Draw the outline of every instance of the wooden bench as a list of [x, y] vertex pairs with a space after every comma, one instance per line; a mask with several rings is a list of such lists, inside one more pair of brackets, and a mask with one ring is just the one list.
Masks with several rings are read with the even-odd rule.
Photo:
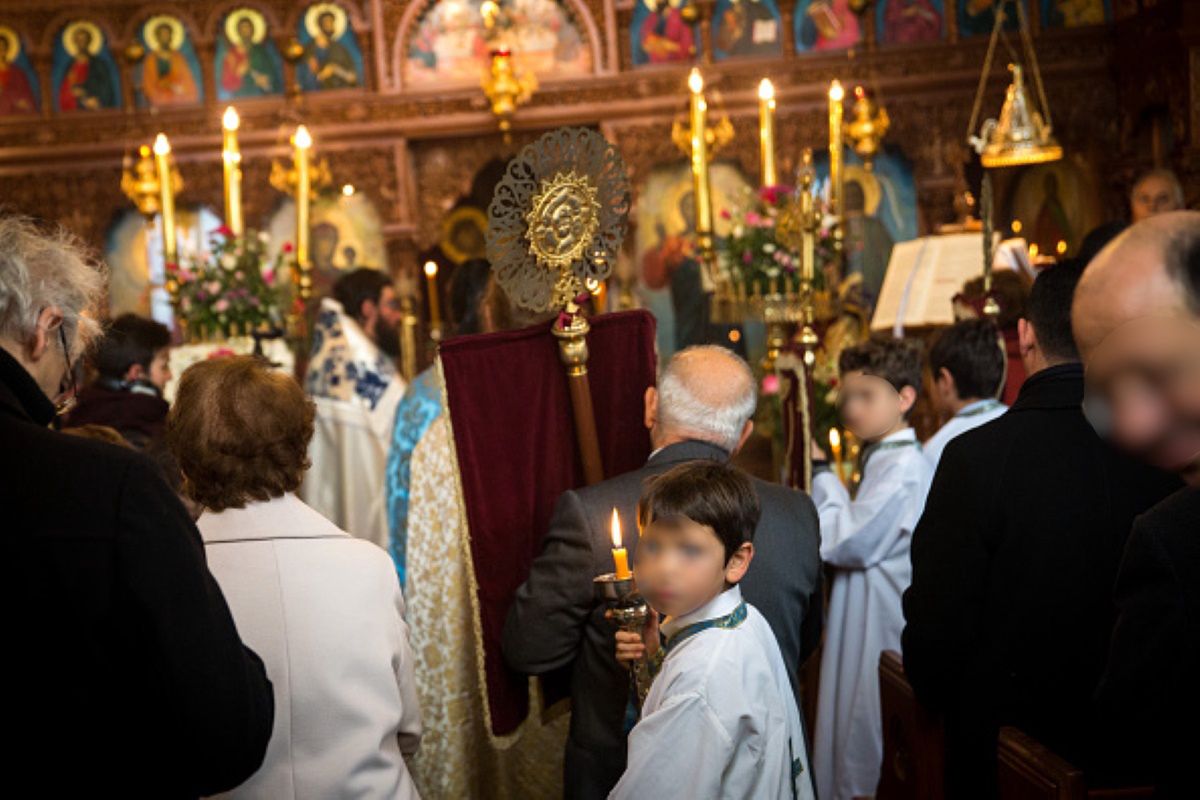
[[944, 733], [941, 718], [920, 705], [905, 675], [901, 655], [893, 650], [881, 653], [879, 668], [883, 745], [883, 760], [880, 781], [876, 796], [880, 800], [943, 800], [945, 796], [944, 781], [945, 754], [944, 749]]
[[1031, 737], [1015, 728], [1002, 727], [999, 734], [997, 757], [997, 775], [1000, 800], [1129, 800], [1153, 797], [1152, 787], [1088, 789], [1084, 772], [1059, 756]]

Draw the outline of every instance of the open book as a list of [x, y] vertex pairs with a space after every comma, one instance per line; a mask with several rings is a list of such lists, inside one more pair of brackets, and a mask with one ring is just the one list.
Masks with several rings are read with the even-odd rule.
[[939, 236], [929, 236], [895, 244], [893, 248], [888, 267], [871, 323], [871, 331], [892, 329], [897, 337], [902, 335], [905, 327], [949, 325], [954, 322], [952, 298], [960, 292], [965, 282], [983, 274], [983, 242], [981, 233], [962, 233]]

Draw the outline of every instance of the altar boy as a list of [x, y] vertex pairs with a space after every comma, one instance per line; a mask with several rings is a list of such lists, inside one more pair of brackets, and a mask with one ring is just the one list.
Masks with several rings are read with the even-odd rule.
[[910, 537], [922, 510], [929, 469], [908, 419], [921, 382], [921, 357], [917, 346], [904, 340], [871, 341], [843, 350], [839, 360], [841, 383], [841, 416], [848, 429], [862, 442], [858, 486], [854, 496], [823, 463], [824, 454], [814, 447], [817, 467], [813, 488], [822, 533], [821, 556], [833, 573], [821, 673], [814, 747], [814, 766], [821, 800], [842, 800], [875, 794], [883, 754], [877, 667], [882, 650], [899, 650], [904, 624], [900, 598], [911, 580]]
[[[679, 465], [649, 481], [637, 508], [640, 536], [635, 575], [639, 588], [653, 609], [642, 634], [617, 632], [617, 659], [627, 664], [646, 655], [655, 675], [638, 722], [629, 735], [627, 768], [609, 798], [647, 798], [651, 797], [809, 799], [814, 797], [799, 714], [781, 654], [768, 622], [742, 598], [738, 585], [754, 555], [752, 539], [761, 512], [751, 480], [734, 468], [709, 460]], [[661, 644], [657, 614], [665, 614]]]

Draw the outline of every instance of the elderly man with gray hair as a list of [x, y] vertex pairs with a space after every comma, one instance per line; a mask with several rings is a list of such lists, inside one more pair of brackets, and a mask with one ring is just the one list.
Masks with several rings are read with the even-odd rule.
[[[614, 628], [593, 596], [593, 576], [613, 570], [609, 524], [614, 507], [624, 522], [624, 531], [634, 530], [635, 510], [645, 481], [683, 462], [706, 459], [725, 462], [743, 446], [754, 426], [751, 420], [757, 401], [755, 380], [747, 364], [729, 350], [715, 346], [696, 346], [677, 352], [645, 396], [644, 419], [654, 449], [645, 466], [596, 485], [564, 493], [558, 503], [540, 554], [516, 596], [504, 630], [503, 645], [506, 661], [517, 671], [538, 675], [570, 667], [572, 716], [565, 763], [566, 798], [606, 798], [625, 768], [629, 682], [627, 670], [615, 660]], [[804, 660], [818, 645], [821, 621], [819, 535], [815, 509], [807, 495], [781, 486], [754, 480], [763, 512], [754, 536], [755, 557], [741, 586], [744, 597], [764, 615], [776, 636], [799, 705], [799, 671]], [[626, 534], [627, 545], [636, 559], [637, 537]]]
[[4, 716], [18, 736], [10, 742], [7, 759], [43, 786], [35, 795], [197, 797], [236, 787], [260, 766], [272, 728], [273, 696], [261, 661], [241, 643], [222, 594], [206, 567], [201, 540], [186, 511], [150, 461], [131, 450], [55, 432], [48, 426], [67, 406], [71, 395], [60, 390], [97, 329], [96, 310], [103, 297], [103, 275], [66, 234], [45, 234], [21, 218], [0, 216], [0, 489], [7, 577], [2, 581], [8, 655], [0, 669], [0, 681], [11, 689]]

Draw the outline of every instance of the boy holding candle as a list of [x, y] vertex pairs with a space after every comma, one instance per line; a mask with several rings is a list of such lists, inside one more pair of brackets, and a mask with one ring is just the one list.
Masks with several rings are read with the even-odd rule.
[[911, 578], [910, 548], [912, 532], [921, 514], [930, 467], [907, 420], [921, 383], [921, 355], [915, 344], [904, 340], [869, 341], [843, 351], [839, 359], [841, 416], [846, 426], [864, 443], [859, 466], [860, 480], [853, 495], [828, 468], [824, 453], [814, 444], [815, 474], [812, 494], [820, 517], [822, 559], [832, 569], [832, 581], [817, 712], [813, 759], [822, 800], [843, 800], [875, 794], [883, 754], [877, 667], [882, 650], [899, 650], [904, 625], [900, 599]]
[[[629, 735], [627, 767], [610, 798], [676, 797], [771, 798], [810, 798], [814, 796], [800, 719], [780, 650], [768, 623], [755, 608], [743, 601], [739, 585], [754, 555], [752, 540], [761, 509], [751, 481], [737, 469], [712, 461], [694, 461], [677, 466], [650, 481], [638, 505], [640, 539], [636, 569], [637, 584], [653, 609], [642, 634], [617, 632], [617, 659], [627, 664], [648, 656], [654, 678], [638, 723]], [[657, 613], [665, 614], [661, 640]]]

